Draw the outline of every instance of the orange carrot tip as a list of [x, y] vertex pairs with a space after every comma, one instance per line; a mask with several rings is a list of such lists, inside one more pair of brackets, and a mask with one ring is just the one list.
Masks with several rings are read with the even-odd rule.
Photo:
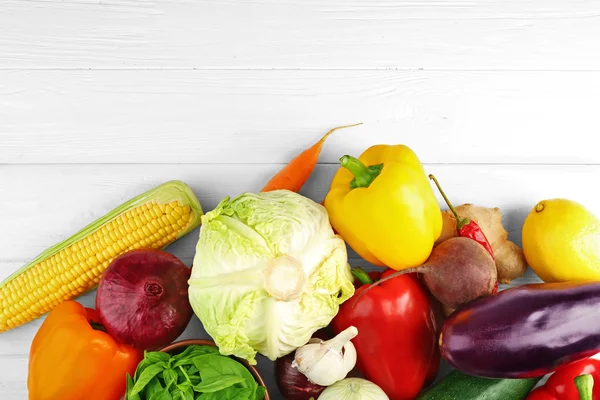
[[325, 141], [332, 133], [338, 130], [357, 126], [363, 123], [356, 124], [348, 125], [336, 127], [327, 132], [323, 137], [309, 148], [305, 150], [294, 158], [269, 181], [261, 191], [264, 192], [276, 190], [286, 189], [291, 191], [298, 192], [311, 175], [316, 165]]

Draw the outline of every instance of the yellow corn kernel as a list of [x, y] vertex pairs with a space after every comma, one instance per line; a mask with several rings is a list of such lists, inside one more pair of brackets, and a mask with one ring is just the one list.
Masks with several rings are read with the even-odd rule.
[[179, 234], [188, 228], [194, 218], [194, 210], [189, 206], [183, 206], [178, 200], [165, 204], [149, 202], [128, 210], [103, 225], [90, 234], [78, 240], [25, 270], [0, 287], [0, 333], [28, 322], [48, 312], [63, 301], [74, 297], [93, 288], [98, 282], [103, 272], [114, 258], [130, 249], [149, 248], [159, 249], [175, 240]]

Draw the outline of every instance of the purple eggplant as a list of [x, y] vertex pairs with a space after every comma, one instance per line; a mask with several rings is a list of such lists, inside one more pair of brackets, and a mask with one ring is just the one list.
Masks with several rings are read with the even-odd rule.
[[472, 302], [452, 314], [446, 321], [440, 338], [441, 354], [455, 368], [470, 375], [491, 378], [525, 378], [542, 376], [562, 365], [600, 352], [600, 282], [532, 284], [516, 287]]

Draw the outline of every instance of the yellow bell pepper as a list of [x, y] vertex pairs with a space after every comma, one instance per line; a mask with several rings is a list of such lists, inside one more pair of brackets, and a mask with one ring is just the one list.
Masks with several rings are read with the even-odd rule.
[[329, 215], [332, 226], [357, 254], [372, 264], [389, 267], [395, 270], [400, 270], [420, 265], [427, 260], [442, 229], [441, 211], [424, 169], [415, 153], [409, 148], [403, 145], [377, 145], [369, 148], [357, 159], [350, 156], [344, 156], [339, 160], [342, 166], [335, 175], [324, 203]]

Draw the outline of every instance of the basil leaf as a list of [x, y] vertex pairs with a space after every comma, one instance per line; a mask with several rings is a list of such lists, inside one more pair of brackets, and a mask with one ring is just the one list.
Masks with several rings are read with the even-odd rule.
[[190, 377], [182, 366], [180, 366], [175, 369], [178, 375], [178, 382], [186, 382], [191, 383]]
[[158, 351], [156, 352], [149, 352], [145, 354], [145, 359], [154, 364], [162, 361], [166, 362], [171, 356], [167, 353]]
[[176, 387], [177, 388], [172, 389], [170, 393], [171, 397], [172, 395], [173, 400], [180, 400], [183, 398], [184, 394], [180, 389]]
[[126, 378], [126, 400], [141, 400], [139, 395], [137, 394], [134, 395], [130, 394], [133, 388], [134, 384], [132, 379], [128, 372]]
[[244, 378], [238, 375], [222, 375], [218, 377], [213, 377], [206, 379], [202, 380], [199, 384], [194, 386], [194, 390], [197, 392], [202, 392], [206, 393], [211, 392], [216, 392], [224, 389], [244, 381]]
[[199, 378], [199, 371], [194, 364], [187, 366], [187, 370], [186, 371], [191, 380], [192, 376], [198, 376]]
[[184, 382], [177, 384], [177, 388], [183, 392], [187, 391], [188, 389], [192, 387], [191, 383], [186, 381], [187, 382]]
[[174, 356], [175, 361], [186, 360], [190, 360], [194, 357], [199, 355], [210, 354], [219, 354], [218, 348], [214, 346], [196, 345], [191, 345], [186, 347], [184, 351]]
[[248, 388], [228, 387], [228, 388], [215, 392], [208, 393], [204, 393], [196, 399], [203, 400], [250, 400], [252, 395], [252, 391]]
[[134, 395], [140, 393], [149, 382], [158, 374], [163, 370], [165, 366], [165, 362], [159, 362], [159, 363], [151, 365], [144, 369], [135, 383], [130, 394]]
[[184, 392], [183, 400], [194, 400], [194, 391], [191, 386]]
[[152, 364], [148, 359], [144, 358], [138, 365], [135, 372], [133, 379], [135, 381], [137, 381], [140, 375], [148, 366], [152, 365]]
[[162, 379], [164, 380], [166, 387], [166, 389], [168, 389], [173, 385], [177, 385], [178, 375], [174, 370], [169, 368], [170, 369], [165, 369], [162, 373]]
[[226, 356], [209, 354], [207, 355], [196, 356], [193, 360], [194, 364], [199, 371], [202, 381], [207, 379], [219, 377], [223, 375], [236, 375], [244, 378], [245, 379], [238, 384], [244, 388], [250, 388], [255, 381], [253, 377], [246, 367], [240, 363]]
[[145, 389], [144, 394], [145, 392], [145, 397], [150, 397], [156, 393], [157, 392], [162, 392], [164, 389], [158, 377], [159, 376], [155, 376], [148, 384]]
[[189, 346], [181, 353], [173, 357], [172, 360], [173, 361], [172, 366], [176, 367], [184, 365], [192, 365], [193, 363], [192, 359], [197, 356], [201, 355], [212, 354], [219, 354], [218, 349], [212, 346]]
[[266, 388], [263, 386], [258, 386], [258, 387], [254, 394], [254, 400], [263, 400], [265, 396], [266, 392]]
[[173, 398], [167, 389], [163, 389], [161, 392], [157, 392], [147, 399], [150, 400], [173, 400]]

